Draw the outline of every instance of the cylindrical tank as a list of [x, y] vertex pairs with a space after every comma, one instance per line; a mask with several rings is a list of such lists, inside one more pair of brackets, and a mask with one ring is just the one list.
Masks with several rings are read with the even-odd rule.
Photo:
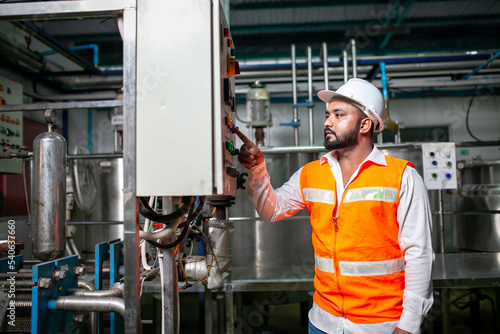
[[[459, 188], [456, 196], [454, 196], [454, 210], [468, 214], [455, 214], [452, 226], [454, 246], [463, 250], [500, 252], [500, 214], [488, 214], [487, 211], [500, 210], [500, 160], [472, 160], [470, 161], [461, 161], [457, 163], [459, 170]], [[477, 214], [470, 214], [472, 212], [477, 212]]]
[[258, 81], [250, 85], [251, 89], [246, 93], [248, 120], [248, 125], [251, 127], [262, 127], [271, 126], [270, 96], [266, 88], [265, 89], [265, 84], [263, 84]]
[[95, 165], [96, 195], [95, 207], [91, 210], [89, 214], [85, 214], [75, 206], [72, 221], [79, 221], [102, 222], [101, 224], [83, 225], [76, 225], [76, 231], [74, 234], [74, 238], [79, 249], [83, 254], [88, 254], [94, 251], [96, 244], [116, 239], [123, 239], [123, 224], [113, 222], [123, 222], [124, 218], [123, 205], [123, 158], [115, 158], [117, 159], [96, 160]]
[[[244, 190], [237, 190], [235, 204], [229, 208], [229, 216], [235, 220], [233, 255], [232, 262], [234, 266], [265, 267], [272, 267], [301, 265], [314, 263], [314, 256], [311, 239], [312, 230], [307, 210], [297, 213], [296, 216], [303, 216], [303, 219], [286, 220], [270, 223], [260, 220], [252, 202], [248, 198]], [[272, 154], [264, 153], [267, 170], [271, 177], [271, 181], [274, 188], [278, 188], [289, 179], [291, 175], [308, 162], [317, 159], [318, 153], [280, 153]]]
[[58, 133], [49, 131], [39, 135], [34, 139], [33, 146], [33, 178], [32, 191], [31, 214], [32, 251], [34, 256], [41, 261], [53, 260], [61, 255], [65, 248], [66, 230], [66, 151], [67, 144], [64, 137]]

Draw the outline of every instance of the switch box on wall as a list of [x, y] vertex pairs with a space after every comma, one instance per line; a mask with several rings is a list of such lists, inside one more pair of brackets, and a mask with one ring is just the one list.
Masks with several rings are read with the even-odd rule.
[[234, 172], [234, 150], [235, 136], [231, 131], [235, 117], [234, 75], [240, 73], [229, 28], [218, 1], [170, 0], [139, 0], [137, 10], [138, 15], [137, 36], [137, 196], [163, 196], [235, 194], [234, 178], [229, 174]]
[[[23, 145], [23, 115], [22, 111], [7, 112], [0, 112], [0, 149], [2, 150], [6, 149], [14, 152]], [[18, 104], [22, 104], [23, 100], [23, 89], [21, 84], [14, 82], [3, 77], [0, 77], [0, 105]], [[0, 173], [13, 173], [20, 174], [22, 171], [22, 160], [18, 159], [2, 159], [0, 165]]]
[[453, 143], [427, 143], [422, 145], [423, 167], [423, 177], [425, 184], [428, 189], [457, 189], [457, 184], [456, 161], [455, 144]]

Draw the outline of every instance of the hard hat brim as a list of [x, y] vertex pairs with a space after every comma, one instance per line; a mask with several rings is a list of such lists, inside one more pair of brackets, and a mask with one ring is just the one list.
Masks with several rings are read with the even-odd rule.
[[322, 90], [317, 93], [317, 96], [323, 101], [327, 103], [329, 103], [335, 100], [338, 100], [347, 102], [352, 104], [357, 107], [363, 111], [367, 108], [360, 102], [356, 100], [342, 94], [340, 94], [334, 91], [328, 90]]

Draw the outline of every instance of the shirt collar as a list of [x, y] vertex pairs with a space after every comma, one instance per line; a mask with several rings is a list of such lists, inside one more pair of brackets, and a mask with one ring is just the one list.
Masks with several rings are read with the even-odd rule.
[[[387, 162], [384, 154], [374, 145], [372, 150], [371, 152], [362, 163], [366, 162], [367, 161], [371, 161], [378, 165], [387, 166]], [[320, 165], [327, 163], [331, 166], [338, 164], [338, 154], [336, 150], [334, 150], [323, 155], [320, 159]]]

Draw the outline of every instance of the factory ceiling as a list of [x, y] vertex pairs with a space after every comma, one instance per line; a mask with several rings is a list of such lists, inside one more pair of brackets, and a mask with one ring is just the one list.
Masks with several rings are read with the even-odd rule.
[[[474, 60], [483, 62], [500, 50], [500, 0], [395, 0], [391, 1], [361, 0], [340, 1], [320, 0], [229, 0], [224, 5], [229, 14], [229, 21], [238, 59], [244, 73], [246, 65], [257, 64], [290, 63], [290, 45], [295, 44], [299, 61], [304, 61], [307, 46], [311, 47], [315, 61], [319, 61], [322, 44], [326, 43], [330, 60], [336, 60], [351, 39], [356, 39], [358, 57], [399, 57], [403, 55], [436, 55], [441, 54], [484, 55]], [[0, 33], [0, 47], [5, 52], [0, 52], [0, 68], [13, 67], [37, 74], [40, 79], [68, 76], [81, 73], [100, 75], [122, 74], [122, 43], [116, 18], [103, 18], [76, 19], [62, 19], [13, 22], [14, 26], [21, 35], [13, 38], [7, 34]], [[73, 79], [58, 79], [59, 85], [75, 88]], [[32, 2], [28, 1], [3, 0], [0, 5], [7, 3]], [[464, 70], [464, 75], [478, 65], [474, 65], [468, 70]], [[22, 57], [14, 56], [22, 53]]]

